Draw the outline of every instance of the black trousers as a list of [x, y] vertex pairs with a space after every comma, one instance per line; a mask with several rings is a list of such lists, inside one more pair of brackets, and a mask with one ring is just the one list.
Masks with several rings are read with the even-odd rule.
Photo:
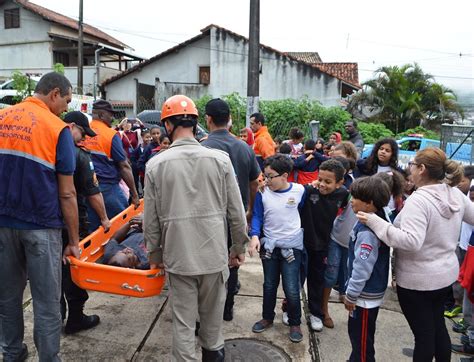
[[400, 305], [404, 315], [414, 335], [415, 343], [413, 361], [417, 362], [432, 361], [434, 356], [436, 361], [451, 361], [451, 341], [445, 324], [444, 315], [444, 306], [448, 293], [452, 290], [451, 286], [436, 290], [430, 291], [421, 291], [406, 289], [397, 285], [397, 292]]
[[229, 273], [230, 271], [229, 277], [227, 281], [227, 294], [226, 298], [225, 305], [226, 310], [233, 308], [235, 295], [237, 294], [239, 290], [238, 285], [238, 272], [239, 268], [237, 267], [235, 268], [229, 268]]
[[[80, 319], [82, 316], [82, 314], [85, 303], [88, 299], [88, 294], [86, 290], [80, 288], [72, 281], [69, 264], [63, 265], [62, 266], [62, 282], [61, 301], [60, 299], [61, 307], [61, 312], [63, 321], [66, 317], [66, 313], [69, 309], [68, 320]], [[68, 238], [67, 233], [63, 231], [63, 251], [66, 246], [68, 242]]]
[[353, 312], [349, 314], [348, 323], [348, 333], [351, 341], [352, 351], [348, 361], [355, 362], [368, 362], [375, 361], [374, 339], [376, 327], [376, 321], [379, 311], [379, 307], [368, 309], [357, 306]]
[[321, 307], [324, 287], [324, 275], [327, 263], [327, 257], [328, 253], [327, 250], [323, 251], [314, 251], [307, 249], [308, 259], [307, 281], [308, 299], [308, 304], [311, 314], [321, 319], [324, 319], [324, 314]]

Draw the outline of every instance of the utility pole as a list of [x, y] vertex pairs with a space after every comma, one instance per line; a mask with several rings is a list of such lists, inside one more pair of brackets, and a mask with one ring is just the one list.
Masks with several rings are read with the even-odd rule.
[[83, 0], [79, 0], [79, 9], [78, 32], [79, 30], [78, 39], [78, 58], [77, 65], [78, 69], [77, 80], [77, 90], [78, 94], [83, 95]]
[[260, 40], [259, 42], [260, 26], [260, 0], [250, 0], [250, 10], [249, 33], [248, 65], [247, 99], [247, 105], [246, 126], [249, 127], [250, 123], [250, 115], [253, 113], [258, 112], [259, 106], [259, 73], [260, 67], [259, 60]]

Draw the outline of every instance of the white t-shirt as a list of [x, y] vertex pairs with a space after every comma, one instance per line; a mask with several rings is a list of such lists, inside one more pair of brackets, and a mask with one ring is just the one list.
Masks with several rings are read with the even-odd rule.
[[[378, 165], [377, 172], [377, 173], [381, 173], [383, 172], [388, 173], [393, 172], [391, 167], [390, 166], [386, 166]], [[395, 202], [393, 196], [391, 196], [389, 201], [388, 206], [391, 211], [395, 210], [396, 206], [395, 207]]]

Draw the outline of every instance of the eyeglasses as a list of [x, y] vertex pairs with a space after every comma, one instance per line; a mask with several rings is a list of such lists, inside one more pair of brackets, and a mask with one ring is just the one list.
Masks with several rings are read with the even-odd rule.
[[413, 161], [409, 161], [411, 162], [408, 162], [408, 166], [410, 167], [415, 166], [419, 166], [420, 164]]
[[273, 179], [277, 177], [283, 176], [281, 175], [283, 174], [277, 174], [275, 175], [264, 175], [264, 178], [271, 181]]
[[83, 127], [76, 124], [75, 125], [79, 130], [80, 131], [83, 138], [87, 137], [86, 136], [86, 133], [84, 128]]

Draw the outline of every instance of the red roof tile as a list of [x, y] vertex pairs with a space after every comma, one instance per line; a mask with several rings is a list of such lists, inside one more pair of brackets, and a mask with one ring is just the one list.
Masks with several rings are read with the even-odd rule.
[[[27, 0], [16, 0], [14, 1], [24, 8], [37, 14], [47, 20], [65, 26], [74, 30], [78, 30], [78, 21], [48, 9], [36, 4], [32, 3]], [[84, 23], [83, 28], [84, 33], [97, 38], [104, 42], [114, 46], [122, 49], [127, 48], [131, 49], [130, 47], [113, 37], [95, 27]]]
[[353, 85], [356, 85], [360, 87], [359, 83], [358, 72], [358, 63], [318, 63], [312, 65], [318, 68], [325, 72], [343, 80]]

